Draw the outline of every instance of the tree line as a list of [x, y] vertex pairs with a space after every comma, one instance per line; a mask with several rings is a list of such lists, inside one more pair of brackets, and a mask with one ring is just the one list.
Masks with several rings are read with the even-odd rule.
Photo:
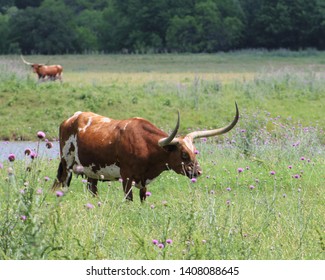
[[264, 48], [268, 49], [285, 48], [295, 50], [308, 48], [325, 49], [325, 0], [165, 0], [7, 0], [0, 0], [0, 53], [49, 54], [81, 53], [88, 52], [121, 53], [199, 52], [213, 52], [247, 48]]

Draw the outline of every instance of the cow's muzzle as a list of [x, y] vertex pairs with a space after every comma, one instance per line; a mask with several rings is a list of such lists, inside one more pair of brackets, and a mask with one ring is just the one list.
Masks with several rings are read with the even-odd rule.
[[186, 175], [189, 179], [198, 177], [203, 174], [201, 167], [198, 165], [187, 165], [189, 166], [184, 166], [184, 171], [183, 169], [184, 175]]

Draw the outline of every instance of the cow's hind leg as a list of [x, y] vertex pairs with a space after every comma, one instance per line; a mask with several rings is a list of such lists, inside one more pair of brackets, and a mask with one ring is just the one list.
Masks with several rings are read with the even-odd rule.
[[56, 77], [56, 79], [60, 80], [60, 83], [62, 83], [62, 74], [58, 74]]
[[88, 178], [87, 186], [89, 191], [95, 196], [98, 196], [98, 190], [97, 186], [98, 180], [96, 179]]
[[72, 172], [67, 168], [66, 169], [66, 164], [63, 163], [65, 162], [61, 160], [61, 161], [58, 168], [57, 174], [57, 178], [56, 178], [52, 187], [53, 192], [54, 191], [60, 188], [67, 187], [69, 187], [71, 180], [72, 176]]

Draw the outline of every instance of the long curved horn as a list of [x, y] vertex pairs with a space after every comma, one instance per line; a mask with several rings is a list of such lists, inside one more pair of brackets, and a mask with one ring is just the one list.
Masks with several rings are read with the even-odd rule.
[[167, 137], [163, 138], [158, 141], [158, 145], [162, 147], [166, 146], [167, 145], [174, 145], [178, 143], [177, 138], [175, 138], [176, 135], [178, 131], [180, 123], [180, 113], [178, 110], [178, 116], [177, 123], [172, 133]]
[[21, 58], [24, 63], [28, 65], [33, 65], [33, 63], [28, 62], [24, 59], [22, 55], [21, 54]]
[[202, 131], [197, 131], [187, 134], [186, 138], [187, 137], [189, 137], [193, 139], [197, 138], [208, 137], [219, 135], [223, 134], [231, 130], [237, 123], [239, 119], [239, 112], [238, 107], [236, 102], [235, 101], [236, 111], [236, 115], [232, 123], [225, 127], [217, 129]]

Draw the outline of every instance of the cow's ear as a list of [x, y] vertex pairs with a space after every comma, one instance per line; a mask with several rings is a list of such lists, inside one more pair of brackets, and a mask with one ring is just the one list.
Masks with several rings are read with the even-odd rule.
[[177, 145], [167, 145], [163, 147], [166, 151], [171, 152], [175, 151], [176, 149], [177, 151]]

